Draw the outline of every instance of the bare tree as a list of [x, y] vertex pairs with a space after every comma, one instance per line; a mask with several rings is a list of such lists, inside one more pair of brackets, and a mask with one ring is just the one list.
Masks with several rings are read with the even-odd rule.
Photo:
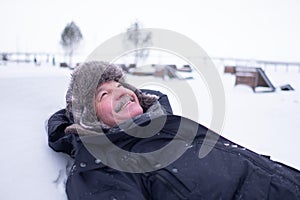
[[132, 47], [132, 44], [135, 50], [134, 52], [135, 64], [137, 65], [140, 60], [145, 60], [149, 55], [149, 49], [148, 49], [144, 47], [149, 47], [152, 43], [152, 36], [151, 32], [147, 32], [140, 30], [142, 29], [141, 25], [142, 26], [140, 22], [136, 21], [137, 22], [132, 23], [128, 29], [127, 29], [124, 40], [124, 43], [127, 48], [129, 46]]
[[72, 67], [72, 59], [74, 52], [78, 46], [81, 41], [83, 37], [81, 32], [78, 26], [72, 21], [71, 23], [68, 23], [61, 34], [61, 39], [60, 43], [65, 51], [69, 58], [69, 67]]

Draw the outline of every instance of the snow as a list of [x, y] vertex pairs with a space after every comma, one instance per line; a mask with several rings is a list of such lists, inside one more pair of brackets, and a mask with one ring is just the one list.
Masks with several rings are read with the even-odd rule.
[[[64, 188], [66, 166], [69, 161], [67, 156], [53, 151], [48, 147], [45, 123], [51, 114], [65, 106], [64, 98], [70, 77], [71, 70], [52, 66], [33, 66], [29, 64], [8, 64], [0, 66], [0, 89], [1, 93], [0, 106], [1, 113], [0, 118], [1, 122], [0, 131], [2, 138], [0, 144], [2, 161], [0, 168], [1, 177], [0, 181], [1, 189], [0, 199], [12, 200], [16, 199], [41, 200], [66, 199]], [[299, 134], [300, 126], [299, 120], [300, 112], [300, 73], [297, 69], [288, 71], [284, 68], [273, 69], [266, 67], [266, 73], [276, 87], [290, 83], [296, 91], [282, 91], [278, 89], [273, 93], [253, 93], [250, 87], [240, 85], [234, 87], [234, 75], [224, 74], [219, 66], [220, 75], [222, 79], [226, 95], [226, 120], [221, 134], [231, 140], [256, 152], [270, 156], [274, 160], [279, 161], [296, 168], [300, 169], [300, 158], [297, 154], [300, 149], [298, 145], [300, 138]], [[209, 127], [212, 114], [210, 102], [204, 84], [196, 80], [189, 80], [197, 94], [201, 95], [199, 109], [200, 116], [196, 120]], [[184, 108], [180, 108], [180, 101], [174, 92], [168, 91], [168, 87], [162, 87], [167, 81], [152, 79], [152, 84], [156, 82], [153, 88], [161, 88], [170, 93], [170, 100], [176, 114], [180, 114]], [[173, 85], [180, 84], [180, 80], [170, 80]], [[129, 76], [130, 81], [134, 81], [140, 78]]]

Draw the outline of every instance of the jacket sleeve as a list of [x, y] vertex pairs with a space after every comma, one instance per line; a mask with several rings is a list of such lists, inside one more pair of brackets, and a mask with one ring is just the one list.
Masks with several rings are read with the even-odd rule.
[[158, 96], [159, 98], [158, 100], [161, 105], [162, 106], [163, 106], [167, 113], [168, 114], [173, 114], [172, 108], [171, 106], [167, 95], [162, 93], [158, 91], [146, 89], [141, 89], [142, 92], [148, 94], [152, 94]]
[[66, 116], [65, 113], [65, 109], [62, 109], [53, 114], [49, 119], [47, 124], [48, 140], [48, 144], [54, 151], [66, 153], [72, 156], [76, 140], [77, 140], [77, 134], [65, 134], [64, 129], [68, 126], [72, 124]]

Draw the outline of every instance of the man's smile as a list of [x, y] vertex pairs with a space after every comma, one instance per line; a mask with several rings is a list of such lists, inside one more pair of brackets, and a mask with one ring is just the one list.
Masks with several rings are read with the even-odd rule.
[[121, 99], [117, 106], [115, 108], [115, 112], [117, 113], [125, 109], [129, 104], [134, 102], [134, 98], [133, 97], [128, 95], [124, 95]]

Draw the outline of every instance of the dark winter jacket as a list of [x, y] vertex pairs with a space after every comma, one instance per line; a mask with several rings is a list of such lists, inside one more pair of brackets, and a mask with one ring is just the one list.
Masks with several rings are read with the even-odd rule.
[[[73, 157], [75, 161], [67, 181], [66, 190], [69, 199], [84, 199], [88, 200], [97, 199], [161, 200], [190, 199], [252, 199], [300, 199], [300, 173], [296, 170], [257, 154], [220, 136], [197, 123], [182, 117], [173, 115], [161, 116], [151, 120], [146, 117], [136, 118], [135, 123], [141, 126], [145, 126], [151, 122], [159, 122], [165, 120], [164, 126], [155, 135], [145, 138], [134, 137], [128, 134], [124, 130], [117, 127], [113, 128], [105, 135], [94, 135], [80, 138], [77, 134], [65, 134], [64, 129], [72, 123], [65, 116], [63, 109], [54, 114], [48, 122], [49, 145], [56, 151], [68, 153]], [[124, 172], [112, 168], [103, 163], [103, 159], [109, 162], [109, 152], [107, 158], [95, 158], [87, 149], [83, 142], [88, 143], [103, 141], [105, 136], [115, 145], [129, 152], [142, 153], [152, 152], [158, 149], [163, 148], [175, 141], [178, 146], [184, 146], [184, 153], [166, 166], [162, 166], [159, 161], [151, 160], [141, 160], [157, 169], [139, 173]], [[160, 94], [160, 102], [171, 113], [171, 109], [166, 96]], [[203, 158], [199, 157], [200, 147], [208, 147], [212, 150]], [[176, 154], [178, 149], [174, 149], [161, 156]], [[120, 163], [128, 162], [129, 157], [119, 159]], [[137, 126], [132, 126], [131, 131], [140, 132]], [[130, 159], [135, 161], [137, 166], [141, 165], [140, 160]], [[101, 151], [102, 147], [98, 144], [95, 148]], [[184, 133], [179, 137], [175, 137], [179, 133]]]

